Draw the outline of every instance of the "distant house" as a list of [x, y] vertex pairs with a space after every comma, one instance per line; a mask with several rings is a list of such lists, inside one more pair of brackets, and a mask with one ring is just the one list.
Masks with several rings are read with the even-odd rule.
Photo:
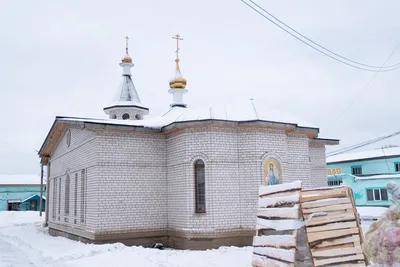
[[384, 148], [352, 153], [346, 153], [327, 157], [328, 186], [333, 186], [343, 184], [350, 186], [353, 190], [355, 201], [357, 206], [390, 206], [389, 196], [385, 186], [391, 181], [400, 184], [400, 147], [390, 147]]
[[[39, 211], [40, 203], [40, 176], [36, 175], [0, 175], [0, 211], [23, 211], [30, 210]], [[43, 201], [42, 210], [45, 210], [46, 191], [46, 187], [44, 184], [43, 189]]]

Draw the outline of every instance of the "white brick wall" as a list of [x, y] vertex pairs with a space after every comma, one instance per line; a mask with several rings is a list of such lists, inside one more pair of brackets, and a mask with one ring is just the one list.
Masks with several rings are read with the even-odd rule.
[[[68, 226], [79, 229], [84, 229], [91, 230], [95, 229], [99, 219], [92, 213], [88, 213], [84, 214], [85, 221], [81, 222], [81, 211], [80, 206], [77, 211], [77, 215], [74, 214], [75, 182], [75, 174], [78, 173], [78, 180], [77, 195], [78, 199], [77, 204], [80, 205], [82, 199], [81, 188], [81, 172], [84, 168], [87, 173], [87, 188], [92, 188], [92, 185], [96, 184], [97, 175], [96, 166], [97, 162], [96, 157], [98, 149], [97, 140], [97, 134], [86, 129], [70, 128], [71, 134], [71, 142], [68, 148], [66, 138], [66, 131], [56, 147], [50, 160], [50, 189], [49, 213], [49, 225], [54, 224]], [[92, 210], [96, 210], [98, 203], [98, 196], [94, 190], [88, 190], [86, 196], [84, 196], [87, 201], [86, 208]], [[65, 214], [65, 182], [67, 172], [69, 172], [71, 184], [70, 185], [70, 211], [68, 215]], [[54, 179], [57, 179], [57, 185], [56, 192], [59, 193], [59, 183], [61, 182], [60, 214], [58, 213], [59, 201], [59, 197], [56, 195], [56, 202], [52, 201], [55, 183]], [[53, 220], [53, 205], [56, 205], [56, 216]]]
[[161, 134], [142, 134], [130, 132], [102, 132], [99, 136], [98, 170], [97, 181], [94, 187], [99, 196], [99, 202], [96, 216], [103, 219], [95, 229], [103, 232], [112, 231], [133, 230], [144, 231], [165, 229], [167, 225], [167, 210], [166, 151], [165, 136]]
[[310, 142], [309, 148], [310, 152], [311, 164], [311, 175], [312, 187], [324, 187], [328, 186], [327, 175], [326, 154], [325, 145], [316, 143], [314, 142]]
[[[174, 230], [189, 233], [203, 233], [220, 232], [244, 229], [254, 229], [258, 187], [263, 183], [263, 164], [271, 155], [281, 161], [283, 183], [301, 179], [305, 187], [326, 186], [326, 174], [324, 145], [311, 143], [305, 134], [287, 134], [282, 130], [275, 130], [263, 128], [239, 128], [205, 127], [187, 129], [167, 135], [163, 133], [139, 133], [132, 131], [95, 131], [71, 128], [71, 145], [67, 148], [64, 135], [51, 158], [50, 179], [62, 177], [62, 188], [61, 193], [65, 192], [65, 174], [69, 170], [71, 179], [70, 204], [70, 212], [68, 216], [64, 216], [64, 196], [61, 197], [61, 209], [60, 222], [57, 215], [55, 221], [49, 216], [50, 224], [67, 226], [99, 233], [129, 230], [133, 231]], [[205, 161], [206, 189], [206, 214], [195, 214], [194, 162], [197, 158]], [[87, 210], [84, 223], [80, 222], [80, 208], [74, 216], [74, 191], [75, 172], [79, 177], [82, 169], [87, 170]], [[78, 207], [80, 204], [80, 184], [78, 184]], [[50, 213], [54, 203], [49, 202]], [[53, 180], [50, 187], [54, 186]]]
[[[168, 208], [169, 228], [174, 230], [204, 232], [223, 231], [242, 228], [254, 229], [258, 187], [263, 183], [263, 163], [270, 156], [274, 156], [281, 160], [283, 181], [302, 180], [307, 188], [311, 186], [309, 148], [309, 139], [304, 135], [286, 134], [282, 131], [259, 128], [221, 128], [211, 127], [188, 129], [167, 137], [168, 171]], [[195, 214], [194, 160], [198, 158], [205, 160], [206, 182], [206, 214]]]

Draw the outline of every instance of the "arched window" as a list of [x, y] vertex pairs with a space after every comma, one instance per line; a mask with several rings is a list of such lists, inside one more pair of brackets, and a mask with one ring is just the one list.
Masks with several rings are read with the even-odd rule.
[[196, 213], [205, 213], [206, 211], [205, 189], [205, 166], [203, 161], [199, 159], [195, 161], [194, 165], [195, 173], [195, 196], [196, 204], [195, 209]]

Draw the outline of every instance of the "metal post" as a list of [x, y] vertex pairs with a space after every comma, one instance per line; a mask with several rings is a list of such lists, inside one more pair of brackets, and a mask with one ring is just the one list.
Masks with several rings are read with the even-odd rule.
[[51, 164], [48, 160], [47, 165], [47, 170], [46, 189], [47, 187], [46, 194], [46, 198], [45, 215], [45, 224], [44, 226], [48, 227], [49, 209], [50, 191], [51, 186], [50, 177], [50, 172]]
[[43, 193], [43, 162], [41, 162], [41, 176], [40, 191], [40, 202], [39, 209], [40, 207], [40, 212], [39, 214], [41, 218], [42, 216], [42, 209]]

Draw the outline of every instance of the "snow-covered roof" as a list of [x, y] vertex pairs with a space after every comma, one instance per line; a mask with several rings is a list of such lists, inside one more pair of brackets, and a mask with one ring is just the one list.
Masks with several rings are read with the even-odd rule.
[[147, 109], [141, 102], [141, 101], [134, 85], [130, 75], [123, 75], [123, 79], [120, 85], [117, 90], [116, 94], [112, 102], [105, 109], [110, 108], [108, 107], [123, 106], [136, 106], [141, 107]]
[[16, 185], [40, 185], [40, 176], [38, 175], [0, 175], [0, 185], [7, 185], [11, 184]]
[[383, 148], [357, 152], [350, 153], [346, 153], [330, 156], [327, 157], [326, 162], [329, 163], [342, 162], [349, 161], [353, 161], [369, 159], [378, 158], [388, 157], [399, 156], [400, 158], [400, 147], [391, 147], [387, 148]]
[[[35, 198], [35, 197], [40, 199], [40, 196], [38, 194], [34, 194], [22, 200], [21, 201], [21, 202], [25, 202], [34, 198]], [[42, 195], [42, 199], [46, 200], [46, 196]]]
[[346, 173], [342, 173], [342, 174], [331, 175], [327, 176], [331, 178], [334, 177], [353, 177], [354, 180], [369, 180], [382, 179], [391, 180], [396, 179], [400, 179], [400, 173], [388, 174], [382, 174], [363, 176], [357, 176], [350, 174]]
[[255, 101], [250, 101], [235, 104], [210, 106], [196, 109], [179, 107], [174, 107], [164, 114], [160, 116], [157, 116], [140, 120], [124, 120], [102, 119], [72, 118], [64, 117], [58, 120], [72, 120], [86, 122], [102, 123], [109, 124], [135, 126], [140, 126], [148, 128], [160, 129], [165, 126], [169, 125], [173, 123], [193, 121], [214, 120], [233, 121], [237, 122], [252, 121], [262, 121], [292, 124], [300, 127], [313, 128], [317, 129], [318, 127], [303, 120], [280, 111], [274, 110], [266, 106], [256, 106]]
[[365, 180], [382, 179], [389, 179], [387, 180], [394, 179], [400, 179], [400, 174], [380, 174], [378, 175], [365, 176], [359, 177], [355, 176], [355, 179], [358, 180]]

